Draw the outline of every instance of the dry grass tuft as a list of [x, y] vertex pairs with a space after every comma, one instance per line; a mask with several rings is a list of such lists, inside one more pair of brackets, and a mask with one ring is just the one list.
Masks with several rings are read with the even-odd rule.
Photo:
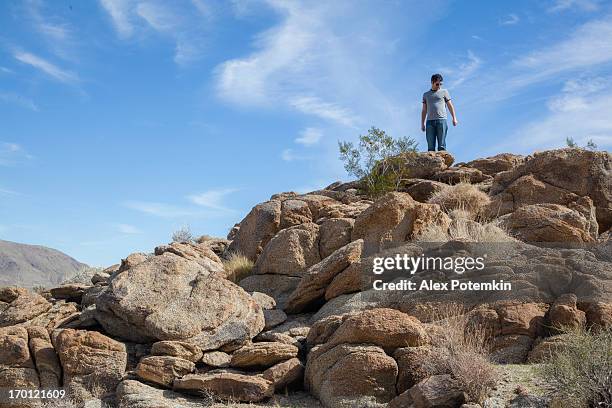
[[255, 263], [245, 256], [241, 254], [237, 253], [233, 253], [228, 256], [228, 258], [222, 261], [226, 272], [226, 278], [234, 282], [238, 282], [251, 274]]
[[433, 193], [428, 202], [439, 205], [447, 212], [457, 209], [463, 210], [471, 214], [473, 219], [483, 212], [483, 211], [490, 203], [490, 199], [488, 195], [480, 190], [475, 186], [465, 181], [462, 181], [454, 185], [446, 185], [441, 189]]
[[[454, 240], [458, 240], [470, 242], [489, 243], [512, 242], [516, 241], [510, 234], [495, 221], [482, 224], [471, 219], [455, 217], [447, 229], [435, 224], [427, 227], [421, 234], [414, 238], [416, 242], [446, 242]], [[460, 210], [456, 210], [455, 216], [463, 212]]]
[[437, 341], [440, 352], [430, 354], [425, 365], [430, 375], [445, 374], [451, 375], [459, 386], [468, 396], [470, 401], [481, 403], [486, 399], [490, 391], [497, 383], [499, 379], [499, 374], [489, 359], [490, 346], [486, 328], [478, 325], [468, 324], [468, 317], [464, 308], [460, 305], [449, 304], [443, 309], [438, 309], [432, 319], [439, 328], [437, 332]]

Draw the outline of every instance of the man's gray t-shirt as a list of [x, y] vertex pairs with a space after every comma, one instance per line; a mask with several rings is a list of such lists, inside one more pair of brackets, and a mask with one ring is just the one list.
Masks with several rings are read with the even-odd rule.
[[449, 94], [446, 89], [440, 89], [437, 91], [433, 91], [431, 89], [423, 94], [423, 103], [426, 103], [427, 109], [427, 120], [445, 119], [447, 118], [446, 107], [446, 102], [451, 99]]

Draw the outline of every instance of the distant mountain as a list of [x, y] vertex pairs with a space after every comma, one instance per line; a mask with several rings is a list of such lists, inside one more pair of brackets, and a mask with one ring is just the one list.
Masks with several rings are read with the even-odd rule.
[[42, 286], [47, 287], [57, 285], [88, 266], [57, 250], [42, 246], [24, 244], [0, 240], [0, 286], [16, 285], [25, 287]]

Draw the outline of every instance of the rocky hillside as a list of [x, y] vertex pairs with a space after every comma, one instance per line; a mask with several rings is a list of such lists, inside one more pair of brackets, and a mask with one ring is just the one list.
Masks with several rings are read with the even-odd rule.
[[30, 245], [0, 240], [0, 286], [15, 285], [26, 287], [33, 287], [37, 286], [50, 287], [57, 285], [88, 266], [57, 250], [37, 245]]
[[[134, 253], [92, 278], [90, 285], [66, 284], [39, 295], [17, 287], [0, 289], [0, 337], [1, 351], [0, 387], [66, 387], [75, 403], [101, 399], [112, 406], [146, 408], [211, 406], [214, 400], [219, 404], [255, 403], [269, 406], [426, 408], [431, 407], [545, 407], [552, 399], [558, 407], [572, 406], [534, 377], [533, 364], [544, 364], [570, 342], [561, 328], [612, 331], [612, 154], [578, 149], [563, 149], [522, 156], [507, 154], [456, 164], [449, 153], [426, 153], [402, 158], [405, 177], [399, 190], [372, 199], [363, 195], [358, 182], [340, 183], [307, 194], [281, 193], [254, 207], [226, 238], [161, 245], [151, 254]], [[412, 274], [401, 268], [389, 276], [372, 274], [376, 258], [402, 256], [452, 259], [482, 256], [485, 268], [458, 273], [444, 268], [422, 268]], [[511, 283], [512, 290], [374, 290], [372, 281], [384, 277], [384, 283], [421, 282], [483, 284], [493, 280]]]

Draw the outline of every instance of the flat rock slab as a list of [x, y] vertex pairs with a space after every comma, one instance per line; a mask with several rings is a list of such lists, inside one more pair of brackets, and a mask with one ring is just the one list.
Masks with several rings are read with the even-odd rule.
[[175, 378], [179, 378], [187, 374], [192, 373], [195, 369], [195, 365], [193, 362], [176, 357], [168, 356], [150, 356], [142, 359], [139, 363], [136, 369], [136, 375], [144, 380], [166, 387], [171, 387]]
[[298, 353], [298, 349], [296, 346], [279, 342], [261, 342], [247, 345], [237, 350], [233, 353], [230, 365], [233, 367], [268, 367], [280, 362], [296, 357]]
[[258, 402], [266, 399], [272, 396], [274, 392], [274, 387], [272, 382], [265, 379], [260, 376], [236, 373], [224, 372], [216, 372], [218, 373], [195, 374], [190, 374], [174, 381], [174, 390], [190, 393], [211, 395], [218, 399], [234, 401], [253, 402]]

